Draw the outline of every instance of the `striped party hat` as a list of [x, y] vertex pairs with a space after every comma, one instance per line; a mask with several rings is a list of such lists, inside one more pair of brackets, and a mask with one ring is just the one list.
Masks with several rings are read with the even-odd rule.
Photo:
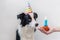
[[32, 13], [32, 9], [30, 5], [30, 3], [28, 3], [28, 5], [26, 9], [25, 10], [26, 13]]

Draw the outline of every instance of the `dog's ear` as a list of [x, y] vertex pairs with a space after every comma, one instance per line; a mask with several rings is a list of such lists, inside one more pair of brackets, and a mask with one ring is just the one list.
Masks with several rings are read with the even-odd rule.
[[23, 16], [26, 14], [22, 13], [18, 15], [17, 14], [17, 19], [23, 19]]
[[36, 14], [34, 11], [33, 15], [34, 13], [34, 18], [36, 21], [36, 18], [38, 18], [37, 12]]

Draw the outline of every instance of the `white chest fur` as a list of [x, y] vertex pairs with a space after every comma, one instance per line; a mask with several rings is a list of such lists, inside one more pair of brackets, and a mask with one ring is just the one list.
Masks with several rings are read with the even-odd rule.
[[21, 40], [34, 40], [34, 28], [28, 27], [23, 27], [21, 30]]

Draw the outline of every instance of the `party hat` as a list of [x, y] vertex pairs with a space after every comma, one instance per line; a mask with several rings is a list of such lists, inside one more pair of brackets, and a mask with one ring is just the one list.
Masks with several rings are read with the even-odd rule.
[[25, 11], [27, 13], [32, 13], [32, 9], [29, 2], [28, 5]]

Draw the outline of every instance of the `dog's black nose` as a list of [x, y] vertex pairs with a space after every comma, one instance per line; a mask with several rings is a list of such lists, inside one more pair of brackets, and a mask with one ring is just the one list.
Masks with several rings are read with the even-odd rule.
[[35, 25], [37, 28], [38, 24], [38, 23], [36, 23]]

